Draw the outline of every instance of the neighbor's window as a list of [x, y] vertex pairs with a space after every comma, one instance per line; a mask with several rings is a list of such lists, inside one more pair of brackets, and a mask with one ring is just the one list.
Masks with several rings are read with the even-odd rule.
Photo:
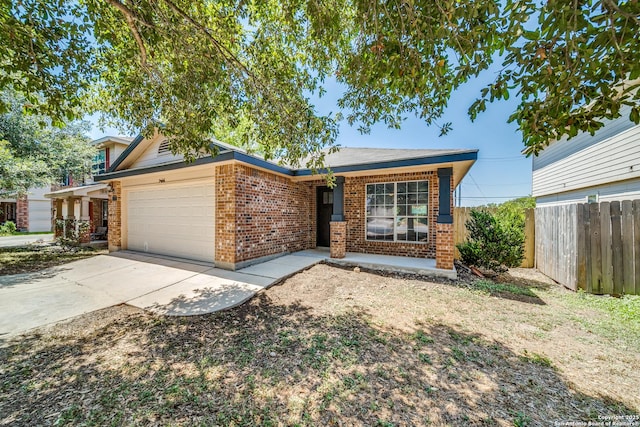
[[92, 165], [92, 174], [94, 175], [101, 174], [106, 172], [106, 156], [105, 149], [102, 149], [96, 154], [93, 160]]
[[427, 242], [428, 234], [428, 181], [413, 181], [406, 182], [371, 184], [366, 184], [366, 240], [380, 241]]

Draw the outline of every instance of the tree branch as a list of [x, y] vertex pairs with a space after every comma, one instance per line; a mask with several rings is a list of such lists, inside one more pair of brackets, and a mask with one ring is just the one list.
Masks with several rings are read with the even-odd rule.
[[640, 19], [635, 15], [627, 12], [623, 10], [617, 5], [615, 1], [608, 0], [604, 0], [603, 5], [606, 9], [614, 11], [618, 13], [623, 17], [630, 20], [634, 21], [636, 25], [640, 26]]
[[258, 82], [255, 76], [238, 58], [217, 39], [210, 33], [208, 29], [190, 16], [170, 0], [164, 0], [165, 3], [176, 13], [203, 33], [214, 45], [219, 52], [228, 60], [236, 64], [255, 82]]
[[140, 22], [144, 22], [143, 20], [139, 19], [134, 12], [122, 3], [116, 0], [107, 0], [108, 3], [117, 9], [122, 13], [133, 36], [138, 46], [141, 57], [141, 64], [142, 68], [148, 71], [147, 50], [139, 31], [136, 25], [136, 21]]

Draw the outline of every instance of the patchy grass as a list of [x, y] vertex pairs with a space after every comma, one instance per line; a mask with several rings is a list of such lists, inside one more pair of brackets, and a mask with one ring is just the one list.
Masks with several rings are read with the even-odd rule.
[[[640, 347], [640, 296], [626, 295], [622, 297], [601, 296], [588, 294], [581, 291], [577, 293], [567, 293], [562, 300], [569, 310], [576, 310], [573, 319], [592, 332], [596, 333], [609, 341], [621, 342], [631, 347]], [[587, 310], [593, 314], [590, 315], [582, 315]]]
[[53, 236], [53, 233], [49, 231], [39, 232], [31, 232], [17, 231], [11, 234], [13, 236], [32, 235], [49, 235]]
[[68, 248], [53, 244], [32, 244], [19, 247], [0, 248], [0, 276], [32, 272], [101, 254], [107, 253], [107, 250], [96, 249], [89, 247], [78, 247]]
[[[0, 425], [52, 424], [57, 425], [219, 425], [226, 426], [275, 425], [467, 426], [471, 425], [536, 426], [567, 422], [599, 422], [599, 416], [635, 415], [640, 408], [636, 387], [640, 347], [622, 348], [603, 340], [599, 331], [589, 332], [574, 317], [578, 314], [593, 314], [594, 307], [571, 305], [564, 289], [531, 287], [542, 304], [518, 301], [457, 284], [441, 284], [412, 279], [388, 277], [318, 265], [275, 286], [238, 308], [209, 315], [180, 318], [155, 316], [124, 306], [104, 310], [7, 342], [0, 350]], [[611, 313], [597, 309], [601, 316], [614, 318]]]
[[492, 295], [503, 295], [508, 294], [515, 295], [519, 295], [537, 298], [537, 295], [529, 288], [519, 285], [507, 283], [498, 283], [485, 279], [480, 279], [469, 284], [470, 288]]

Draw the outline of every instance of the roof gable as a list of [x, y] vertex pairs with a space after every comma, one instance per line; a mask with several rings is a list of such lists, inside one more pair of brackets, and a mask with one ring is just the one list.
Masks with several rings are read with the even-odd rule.
[[135, 138], [119, 136], [106, 136], [101, 138], [91, 141], [91, 145], [98, 148], [102, 148], [113, 145], [129, 146]]

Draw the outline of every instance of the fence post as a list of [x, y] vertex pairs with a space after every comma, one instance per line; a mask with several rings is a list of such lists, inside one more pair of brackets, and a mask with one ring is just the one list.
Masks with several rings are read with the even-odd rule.
[[634, 232], [632, 209], [632, 201], [628, 200], [622, 202], [622, 229], [623, 251], [623, 292], [626, 294], [633, 294], [635, 291], [635, 279], [634, 275], [635, 271], [634, 264]]
[[613, 292], [612, 251], [611, 217], [611, 208], [609, 202], [602, 202], [600, 205], [600, 216], [601, 222], [600, 226], [601, 234], [602, 270], [602, 282], [601, 293], [606, 294], [610, 294]]
[[602, 266], [601, 244], [600, 235], [601, 237], [600, 223], [600, 206], [596, 202], [588, 205], [589, 206], [590, 224], [590, 245], [591, 255], [590, 259], [591, 275], [591, 281], [590, 292], [598, 294], [602, 292], [601, 288], [602, 278], [601, 280]]
[[621, 295], [624, 289], [623, 284], [623, 254], [622, 241], [621, 212], [620, 201], [615, 201], [610, 203], [611, 211], [612, 248], [613, 280], [613, 295]]
[[640, 295], [640, 200], [634, 200], [632, 205], [634, 225], [634, 260], [635, 272], [634, 276], [635, 288], [633, 294], [636, 295]]
[[522, 262], [521, 267], [527, 268], [531, 268], [535, 266], [535, 209], [525, 209], [525, 227], [524, 231], [525, 235], [524, 248], [524, 256]]

